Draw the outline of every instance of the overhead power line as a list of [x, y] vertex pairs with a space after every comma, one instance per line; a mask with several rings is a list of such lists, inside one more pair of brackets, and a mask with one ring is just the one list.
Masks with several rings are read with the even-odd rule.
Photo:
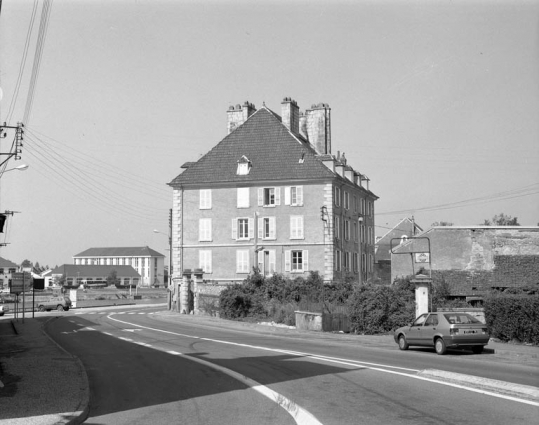
[[455, 202], [418, 208], [399, 210], [376, 213], [377, 216], [407, 214], [423, 211], [432, 211], [457, 208], [465, 207], [478, 204], [517, 198], [539, 194], [539, 182], [526, 186], [488, 195]]
[[52, 7], [52, 0], [44, 0], [38, 34], [37, 42], [32, 71], [24, 115], [23, 117], [23, 121], [27, 126], [29, 123], [36, 89], [45, 42], [48, 26], [49, 18]]

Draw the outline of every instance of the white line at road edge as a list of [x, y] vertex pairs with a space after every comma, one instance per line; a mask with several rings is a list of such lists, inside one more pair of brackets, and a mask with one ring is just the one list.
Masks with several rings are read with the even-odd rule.
[[[274, 402], [290, 414], [298, 425], [323, 425], [317, 420], [315, 416], [291, 400], [252, 379], [238, 373], [232, 370], [210, 362], [195, 357], [184, 355], [181, 353], [173, 351], [165, 351], [169, 354], [180, 356], [212, 368], [224, 373], [237, 380]], [[189, 336], [168, 331], [151, 328], [143, 326], [138, 327], [150, 330], [182, 336]], [[126, 324], [129, 323], [107, 316], [111, 320]], [[133, 342], [135, 341], [123, 337], [119, 337], [121, 340]], [[155, 348], [149, 345], [147, 347]]]
[[[482, 394], [518, 402], [535, 406], [539, 406], [539, 403], [532, 401], [490, 391], [470, 387], [450, 382], [442, 381], [408, 373], [405, 373], [392, 370], [383, 369], [383, 367], [396, 368], [396, 367], [358, 361], [353, 361], [307, 353], [268, 348], [268, 347], [257, 346], [207, 338], [200, 337], [147, 327], [115, 319], [109, 315], [108, 318], [115, 321], [129, 325], [154, 331], [176, 335], [196, 339], [219, 343], [239, 346], [293, 355], [304, 357], [309, 357], [313, 359], [329, 362], [375, 370], [386, 373], [394, 374], [420, 380], [448, 386]], [[420, 370], [412, 369], [398, 368], [398, 369], [416, 372], [421, 372]]]

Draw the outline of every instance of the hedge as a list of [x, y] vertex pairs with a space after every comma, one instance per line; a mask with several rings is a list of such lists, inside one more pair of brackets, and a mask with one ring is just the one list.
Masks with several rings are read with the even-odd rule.
[[485, 298], [484, 305], [485, 320], [491, 336], [506, 342], [511, 341], [539, 345], [539, 295], [521, 295], [491, 295]]

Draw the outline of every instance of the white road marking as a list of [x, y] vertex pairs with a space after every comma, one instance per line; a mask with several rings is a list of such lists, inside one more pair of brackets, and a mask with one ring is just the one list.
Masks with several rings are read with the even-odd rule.
[[382, 369], [387, 368], [405, 370], [416, 373], [422, 372], [420, 370], [403, 368], [386, 365], [338, 358], [307, 353], [276, 349], [265, 347], [207, 338], [200, 337], [138, 325], [113, 318], [108, 315], [108, 319], [129, 325], [154, 331], [164, 333], [195, 339], [203, 340], [212, 342], [268, 351], [295, 355], [329, 362], [342, 364], [360, 368], [364, 368], [397, 375], [461, 389], [486, 395], [518, 402], [535, 406], [539, 406], [538, 402], [528, 400], [484, 390], [468, 387], [454, 383], [441, 381], [427, 378], [413, 374], [401, 372], [394, 370]]
[[291, 400], [279, 393], [249, 378], [234, 371], [199, 358], [191, 357], [175, 351], [165, 351], [169, 354], [180, 356], [212, 368], [230, 376], [246, 385], [277, 404], [291, 415], [297, 424], [304, 425], [323, 425], [311, 413], [301, 407]]

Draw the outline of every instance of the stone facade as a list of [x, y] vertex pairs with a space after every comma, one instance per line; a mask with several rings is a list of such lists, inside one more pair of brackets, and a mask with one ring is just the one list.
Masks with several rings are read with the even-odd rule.
[[[488, 226], [466, 227], [447, 226], [433, 228], [419, 235], [430, 240], [430, 248], [431, 272], [434, 283], [444, 281], [449, 284], [451, 295], [458, 296], [475, 296], [480, 295], [493, 288], [503, 290], [507, 288], [539, 284], [539, 227], [500, 227]], [[392, 254], [392, 279], [412, 275], [420, 265], [428, 269], [428, 264], [412, 264], [413, 257], [412, 253], [422, 251], [423, 247], [418, 249], [415, 241], [411, 240], [398, 248], [399, 254]]]

